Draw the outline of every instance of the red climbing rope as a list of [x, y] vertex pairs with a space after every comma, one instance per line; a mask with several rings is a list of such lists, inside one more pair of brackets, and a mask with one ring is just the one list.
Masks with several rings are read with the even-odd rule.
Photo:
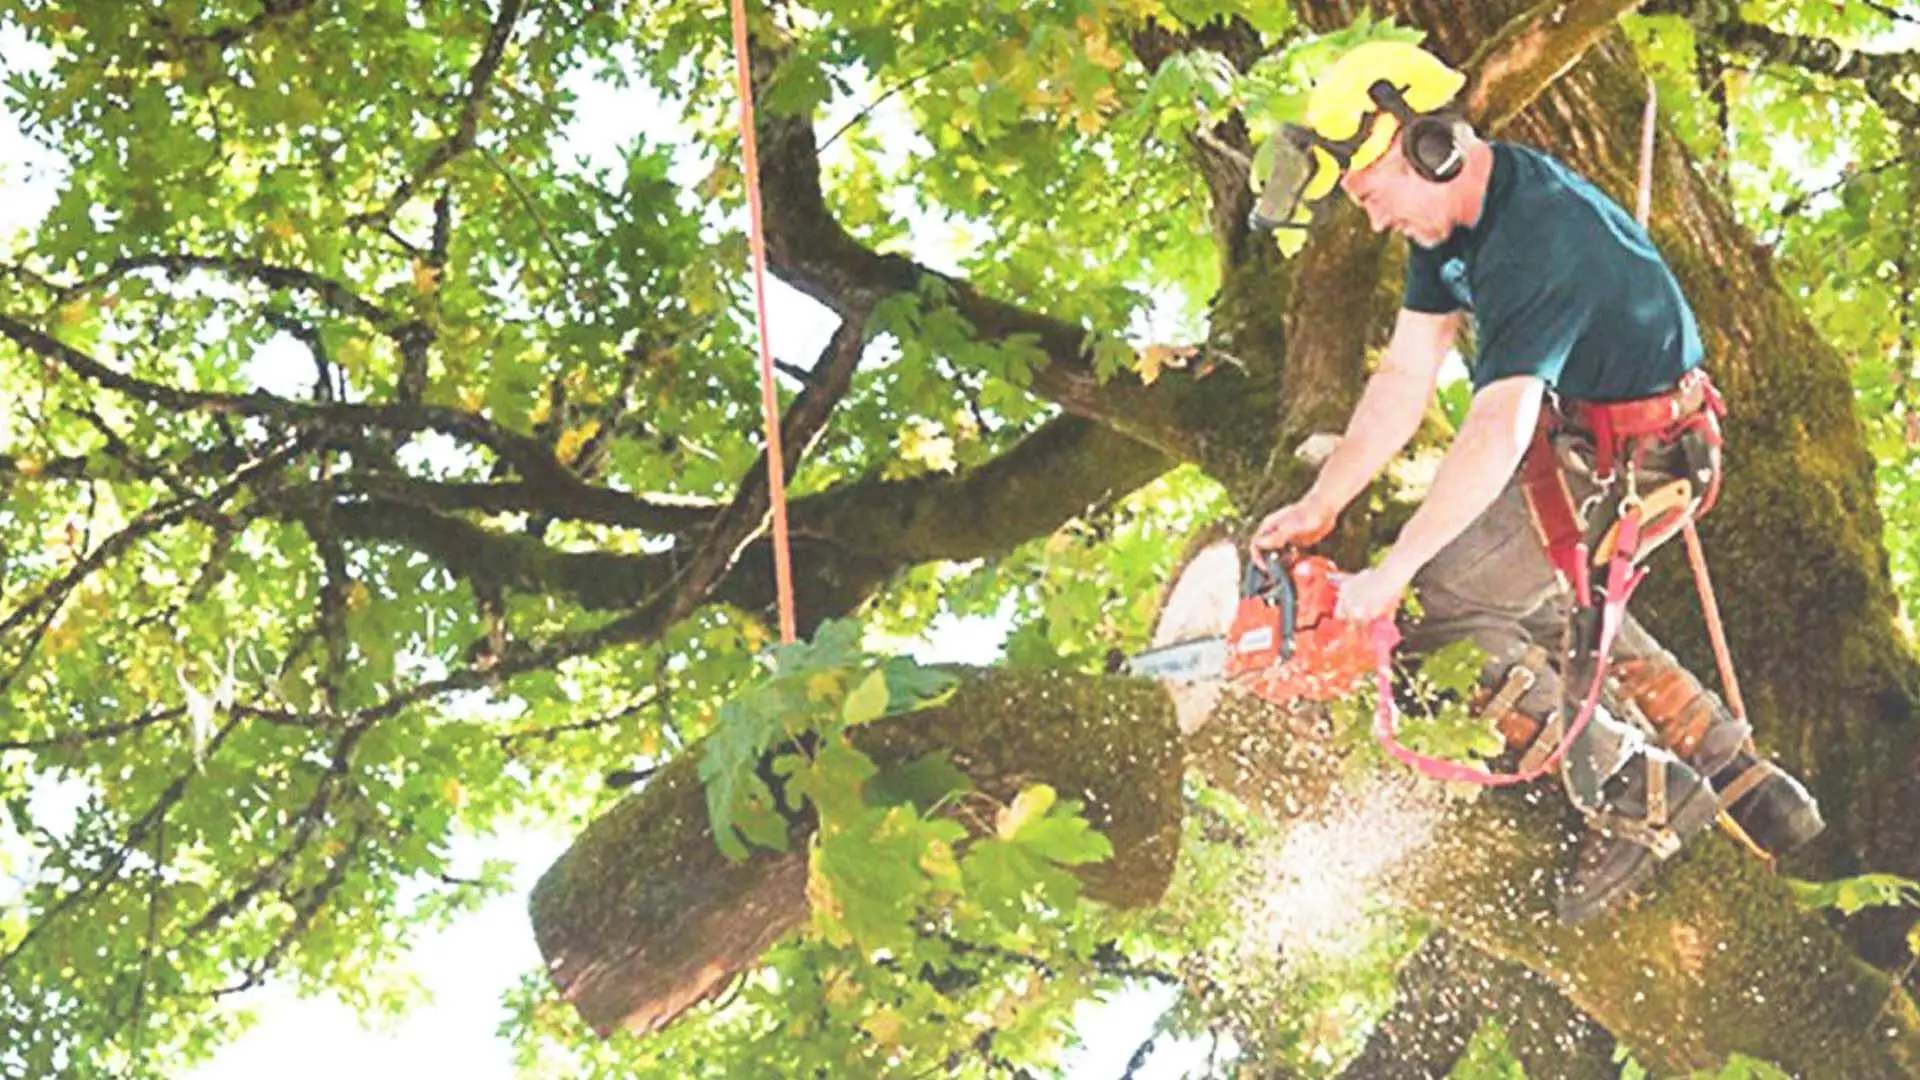
[[737, 72], [745, 179], [750, 219], [750, 242], [757, 322], [759, 366], [765, 432], [770, 505], [772, 510], [774, 561], [782, 643], [795, 641], [796, 631], [786, 510], [784, 466], [766, 307], [765, 268], [766, 261], [746, 19], [744, 0], [731, 0], [732, 33]]

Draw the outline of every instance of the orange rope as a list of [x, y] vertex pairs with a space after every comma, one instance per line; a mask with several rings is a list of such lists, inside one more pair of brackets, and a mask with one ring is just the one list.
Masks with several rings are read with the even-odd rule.
[[1637, 221], [1645, 228], [1649, 222], [1653, 166], [1653, 149], [1655, 134], [1656, 100], [1656, 85], [1650, 74], [1647, 80], [1647, 96], [1643, 117], [1640, 150], [1639, 184], [1636, 211]]
[[796, 629], [787, 523], [783, 456], [766, 306], [765, 269], [766, 261], [745, 7], [744, 0], [731, 0], [732, 30], [740, 105], [740, 121], [744, 152], [744, 171], [750, 217], [750, 238], [758, 336], [759, 367], [767, 448], [769, 495], [772, 512], [774, 557], [781, 640], [786, 644], [795, 641]]
[[[1689, 514], [1683, 521], [1683, 530], [1689, 563], [1692, 569], [1717, 667], [1730, 710], [1739, 721], [1746, 722], [1747, 715], [1707, 566], [1703, 546], [1698, 535], [1693, 516]], [[1656, 104], [1654, 80], [1649, 76], [1641, 137], [1636, 216], [1643, 228], [1647, 226], [1650, 215]]]

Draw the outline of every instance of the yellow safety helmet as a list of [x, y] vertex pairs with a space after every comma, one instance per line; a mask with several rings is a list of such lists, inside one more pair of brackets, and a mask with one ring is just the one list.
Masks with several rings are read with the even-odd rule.
[[1403, 140], [1407, 159], [1419, 175], [1441, 183], [1457, 174], [1461, 163], [1452, 119], [1433, 116], [1451, 104], [1467, 82], [1464, 75], [1420, 47], [1404, 41], [1374, 41], [1345, 52], [1317, 81], [1308, 99], [1304, 125], [1285, 124], [1272, 141], [1271, 160], [1251, 222], [1258, 228], [1304, 227], [1311, 217], [1307, 204], [1330, 195], [1344, 173], [1368, 167], [1385, 155], [1397, 139]]

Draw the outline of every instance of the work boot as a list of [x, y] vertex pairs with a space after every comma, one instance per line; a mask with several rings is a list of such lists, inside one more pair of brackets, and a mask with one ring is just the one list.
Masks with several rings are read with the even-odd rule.
[[1651, 726], [1660, 745], [1672, 751], [1699, 773], [1712, 776], [1728, 766], [1751, 737], [1751, 727], [1733, 716], [1716, 695], [1704, 687], [1690, 672], [1662, 655], [1614, 661], [1608, 671], [1623, 694], [1631, 700]]
[[1816, 800], [1797, 779], [1771, 761], [1742, 748], [1727, 767], [1713, 777], [1713, 784], [1726, 813], [1754, 845], [1769, 856], [1778, 857], [1797, 849], [1822, 832], [1825, 825]]
[[1567, 879], [1558, 903], [1558, 915], [1564, 923], [1578, 923], [1599, 915], [1652, 877], [1661, 862], [1678, 852], [1685, 842], [1713, 822], [1718, 812], [1718, 801], [1710, 784], [1669, 752], [1652, 746], [1637, 751], [1603, 788], [1600, 808], [1588, 815], [1588, 830], [1579, 841], [1574, 868]]
[[1637, 706], [1661, 744], [1674, 752], [1698, 772], [1710, 777], [1730, 820], [1766, 855], [1777, 857], [1798, 848], [1825, 829], [1816, 801], [1799, 781], [1771, 761], [1759, 757], [1751, 748], [1751, 728], [1733, 716], [1718, 696], [1704, 687], [1692, 674], [1661, 655], [1617, 661], [1608, 669], [1623, 693]]

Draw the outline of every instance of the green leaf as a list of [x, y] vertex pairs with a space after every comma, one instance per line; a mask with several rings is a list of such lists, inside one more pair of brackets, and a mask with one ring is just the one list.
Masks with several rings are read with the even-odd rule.
[[930, 853], [948, 849], [964, 832], [953, 822], [924, 820], [910, 806], [865, 809], [842, 829], [818, 835], [810, 864], [810, 893], [814, 898], [816, 921], [833, 939], [849, 940], [863, 950], [910, 948], [914, 937], [913, 918], [936, 884], [920, 863]]
[[1114, 855], [1111, 842], [1097, 831], [1081, 816], [1079, 804], [1068, 802], [1055, 806], [1054, 812], [1026, 824], [1014, 835], [1013, 840], [1049, 861], [1063, 865], [1081, 865], [1108, 860]]
[[933, 751], [904, 763], [883, 769], [867, 786], [868, 799], [877, 805], [888, 806], [911, 803], [924, 812], [950, 795], [972, 789], [970, 779], [951, 762], [949, 751], [943, 749]]
[[802, 799], [812, 802], [819, 812], [822, 828], [828, 830], [838, 829], [856, 817], [867, 805], [864, 795], [867, 781], [876, 774], [877, 768], [870, 758], [840, 734], [823, 739], [811, 761], [798, 755], [792, 755], [786, 792], [789, 802], [798, 809]]
[[1868, 874], [1818, 883], [1789, 879], [1789, 884], [1802, 907], [1811, 910], [1834, 908], [1844, 915], [1852, 915], [1871, 907], [1920, 906], [1920, 882], [1889, 874]]
[[1427, 656], [1421, 663], [1420, 673], [1439, 692], [1470, 697], [1478, 687], [1482, 671], [1488, 657], [1485, 651], [1469, 639], [1462, 638], [1446, 645]]
[[[765, 815], [773, 813], [773, 794], [756, 772], [760, 760], [780, 732], [781, 713], [776, 696], [758, 694], [728, 703], [721, 709], [719, 719], [706, 744], [698, 772], [704, 785], [711, 826], [721, 851], [733, 860], [744, 859], [748, 853], [736, 835], [736, 828], [756, 842], [774, 833]], [[784, 851], [785, 825], [779, 830], [780, 846]]]

